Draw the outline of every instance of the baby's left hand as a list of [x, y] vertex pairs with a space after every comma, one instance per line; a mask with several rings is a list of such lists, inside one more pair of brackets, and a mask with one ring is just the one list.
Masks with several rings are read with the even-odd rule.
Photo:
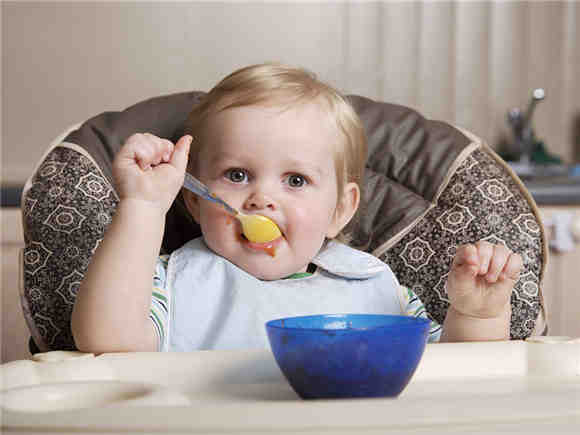
[[514, 253], [502, 245], [494, 245], [484, 241], [480, 241], [475, 244], [463, 245], [458, 248], [447, 281], [447, 291], [451, 305], [456, 311], [468, 316], [480, 318], [494, 318], [506, 313], [510, 308], [510, 298], [513, 287], [519, 276], [522, 265], [522, 257], [518, 254]]

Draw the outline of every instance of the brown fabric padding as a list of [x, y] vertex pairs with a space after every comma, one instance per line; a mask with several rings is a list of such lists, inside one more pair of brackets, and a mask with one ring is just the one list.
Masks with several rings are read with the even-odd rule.
[[362, 121], [368, 138], [368, 155], [365, 185], [365, 204], [355, 230], [353, 244], [371, 252], [423, 215], [436, 200], [437, 193], [460, 154], [472, 141], [451, 125], [438, 121], [427, 120], [416, 111], [407, 107], [374, 101], [360, 96], [349, 96], [348, 98]]
[[445, 283], [457, 246], [482, 240], [503, 245], [522, 256], [524, 265], [511, 297], [512, 314], [510, 332], [513, 339], [523, 339], [531, 335], [538, 326], [542, 331], [543, 305], [541, 282], [543, 269], [546, 259], [544, 254], [545, 244], [541, 225], [534, 212], [534, 206], [521, 188], [517, 179], [496, 161], [492, 151], [486, 146], [482, 146], [471, 153], [453, 173], [450, 180], [437, 199], [436, 204], [409, 229], [401, 238], [378, 257], [389, 265], [402, 284], [413, 289], [425, 305], [431, 317], [441, 324], [444, 320], [449, 304]]
[[193, 107], [205, 93], [194, 91], [163, 96], [152, 98], [136, 104], [118, 112], [105, 112], [90, 119], [83, 123], [79, 129], [71, 132], [63, 141], [74, 143], [85, 149], [95, 160], [107, 178], [112, 184], [112, 162], [115, 155], [127, 138], [134, 133], [148, 132], [163, 138], [174, 140], [180, 132], [187, 117]]
[[[184, 122], [194, 106], [205, 93], [194, 91], [152, 98], [136, 104], [122, 111], [116, 112], [105, 112], [90, 119], [83, 123], [79, 129], [70, 133], [64, 140], [78, 145], [85, 149], [94, 159], [109, 182], [113, 185], [112, 164], [115, 155], [127, 138], [134, 133], [148, 132], [160, 137], [169, 139], [175, 142], [183, 135]], [[202, 234], [200, 230], [185, 208], [181, 193], [166, 216], [166, 229], [162, 246], [163, 253], [169, 253], [181, 246], [186, 242]]]

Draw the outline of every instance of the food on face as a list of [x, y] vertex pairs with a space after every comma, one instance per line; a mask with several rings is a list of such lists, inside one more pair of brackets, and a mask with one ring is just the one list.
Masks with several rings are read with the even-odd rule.
[[272, 257], [275, 257], [276, 253], [276, 247], [278, 239], [275, 240], [270, 242], [262, 243], [257, 243], [251, 242], [246, 240], [247, 245], [252, 249], [266, 252], [266, 253]]
[[275, 247], [271, 244], [264, 248], [265, 252], [266, 252], [272, 257], [276, 256], [275, 255]]
[[276, 224], [273, 221], [266, 217], [261, 215], [244, 215], [240, 214], [236, 216], [241, 221], [243, 233], [250, 242], [257, 243], [264, 243], [271, 242], [277, 239], [282, 235], [280, 230]]

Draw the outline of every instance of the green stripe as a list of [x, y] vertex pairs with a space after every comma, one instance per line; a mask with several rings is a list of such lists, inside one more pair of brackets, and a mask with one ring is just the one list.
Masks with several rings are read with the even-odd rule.
[[[164, 336], [164, 326], [161, 322], [159, 318], [156, 313], [152, 310], [150, 310], [150, 313], [154, 318], [155, 323], [157, 324], [160, 331], [163, 336]], [[163, 338], [162, 336], [161, 338]]]
[[152, 292], [152, 296], [165, 302], [166, 303], [167, 303], [167, 299], [166, 296], [161, 293], [154, 291]]
[[300, 273], [296, 273], [282, 279], [295, 279], [308, 277], [314, 275], [311, 273], [307, 272], [304, 272]]

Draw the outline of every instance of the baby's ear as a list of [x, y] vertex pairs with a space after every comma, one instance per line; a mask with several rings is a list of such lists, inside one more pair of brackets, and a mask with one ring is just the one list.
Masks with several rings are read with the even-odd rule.
[[345, 227], [355, 214], [360, 202], [360, 190], [357, 184], [353, 182], [350, 182], [345, 185], [342, 196], [339, 199], [334, 216], [328, 229], [326, 236], [331, 239], [336, 237], [344, 227]]
[[183, 188], [182, 193], [186, 207], [191, 215], [195, 221], [199, 224], [199, 217], [200, 213], [199, 204], [199, 197], [191, 192]]

